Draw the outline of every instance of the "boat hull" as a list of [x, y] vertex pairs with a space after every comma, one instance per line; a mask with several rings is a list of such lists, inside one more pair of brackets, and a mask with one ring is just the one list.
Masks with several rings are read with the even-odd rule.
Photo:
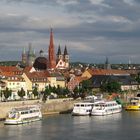
[[123, 110], [121, 108], [120, 110], [114, 111], [108, 111], [110, 112], [103, 111], [99, 112], [101, 111], [93, 111], [91, 114], [91, 115], [96, 116], [102, 116], [114, 114], [119, 113]]
[[43, 118], [36, 118], [36, 119], [22, 120], [18, 120], [6, 119], [4, 123], [6, 125], [15, 125], [24, 124], [37, 121], [41, 120]]
[[140, 111], [140, 106], [139, 106], [130, 105], [126, 106], [125, 110], [130, 111]]

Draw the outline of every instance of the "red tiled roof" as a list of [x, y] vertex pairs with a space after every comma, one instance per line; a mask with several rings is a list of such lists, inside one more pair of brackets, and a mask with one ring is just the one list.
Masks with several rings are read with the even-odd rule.
[[29, 67], [25, 67], [23, 70], [23, 72], [30, 72], [30, 71], [32, 68], [32, 66], [27, 66]]
[[14, 76], [16, 75], [12, 72], [2, 72], [1, 75], [4, 76], [8, 77], [11, 76], [9, 77]]
[[37, 82], [42, 81], [47, 81], [48, 80], [48, 76], [49, 78], [50, 76], [48, 71], [40, 71], [38, 72], [26, 73], [27, 77], [32, 81], [39, 81]]
[[3, 72], [2, 71], [1, 76], [3, 76], [9, 81], [24, 81], [24, 80], [20, 75], [16, 75], [12, 72]]
[[0, 66], [0, 71], [2, 75], [3, 71], [5, 74], [5, 72], [9, 73], [13, 73], [15, 75], [21, 75], [22, 73], [21, 69], [20, 71], [16, 66]]
[[[127, 71], [123, 70], [118, 70], [110, 69], [112, 70], [102, 69], [92, 69], [92, 73], [90, 74], [95, 75], [129, 75], [129, 73]], [[87, 70], [90, 72], [91, 72], [91, 70]]]
[[15, 66], [0, 66], [0, 71], [5, 72], [10, 72], [21, 71]]

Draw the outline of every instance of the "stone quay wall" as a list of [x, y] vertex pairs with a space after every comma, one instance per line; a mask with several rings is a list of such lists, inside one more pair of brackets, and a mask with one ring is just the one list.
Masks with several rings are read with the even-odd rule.
[[44, 115], [48, 115], [51, 114], [64, 112], [72, 109], [73, 108], [73, 104], [76, 102], [74, 101], [70, 98], [67, 99], [54, 99], [48, 100], [44, 103], [39, 101], [40, 100], [33, 100], [23, 101], [7, 102], [0, 102], [0, 119], [2, 119], [6, 118], [6, 116], [9, 110], [10, 111], [12, 108], [17, 107], [23, 106], [26, 105], [24, 106], [29, 105], [40, 105], [42, 114]]

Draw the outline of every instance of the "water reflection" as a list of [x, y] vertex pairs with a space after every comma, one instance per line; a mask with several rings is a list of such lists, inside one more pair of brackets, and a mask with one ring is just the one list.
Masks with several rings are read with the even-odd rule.
[[31, 140], [69, 140], [73, 139], [80, 140], [110, 140], [108, 139], [115, 140], [139, 140], [140, 138], [139, 134], [140, 126], [140, 112], [128, 112], [124, 111], [121, 113], [104, 116], [71, 116], [71, 114], [50, 116], [44, 117], [42, 121], [35, 122], [27, 124], [21, 125], [10, 125], [4, 126], [3, 123], [0, 123], [0, 129], [1, 127], [0, 136], [0, 140]]
[[42, 122], [40, 121], [36, 122], [34, 122], [25, 124], [17, 125], [3, 125], [3, 131], [0, 131], [0, 138], [6, 139], [9, 138], [14, 140], [18, 139], [16, 140], [22, 140], [24, 137], [24, 139], [30, 137], [31, 134], [36, 134], [36, 137], [39, 133], [40, 135], [40, 133]]
[[0, 121], [0, 128], [3, 128], [4, 126], [4, 125], [3, 121]]
[[116, 121], [121, 119], [122, 117], [122, 113], [116, 113], [118, 114], [113, 114], [102, 116], [92, 116], [93, 119], [99, 121]]
[[79, 124], [86, 123], [90, 123], [88, 122], [92, 119], [91, 118], [90, 116], [72, 116], [73, 122], [73, 124]]
[[73, 124], [78, 124], [87, 123], [91, 123], [91, 121], [97, 122], [95, 121], [100, 122], [109, 122], [110, 120], [110, 122], [114, 121], [118, 121], [122, 119], [122, 113], [116, 113], [118, 114], [114, 114], [103, 116], [73, 116]]
[[137, 117], [135, 118], [139, 117], [140, 119], [140, 111], [126, 111], [125, 114], [126, 112], [129, 116], [133, 117]]

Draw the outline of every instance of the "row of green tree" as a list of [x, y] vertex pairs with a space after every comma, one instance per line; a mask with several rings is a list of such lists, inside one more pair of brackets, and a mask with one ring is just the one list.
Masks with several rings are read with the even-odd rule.
[[[4, 101], [7, 101], [10, 96], [11, 98], [12, 94], [12, 90], [10, 90], [10, 89], [6, 87], [6, 89], [2, 91], [1, 92], [0, 97], [1, 95], [1, 100], [4, 95]], [[20, 89], [22, 90], [19, 90], [17, 94], [18, 94], [18, 97], [19, 95], [22, 100], [25, 95], [25, 92], [23, 88]]]
[[[36, 87], [32, 90], [32, 94], [35, 99], [39, 99], [41, 96], [43, 100], [46, 100], [50, 95], [51, 97], [51, 93], [52, 93], [56, 94], [57, 98], [68, 97], [70, 97], [70, 90], [69, 92], [68, 88], [63, 88], [59, 86], [57, 88], [55, 87], [51, 87], [50, 85], [46, 87], [44, 91], [40, 92], [39, 92], [37, 87]], [[6, 90], [1, 91], [1, 98], [4, 97], [4, 100], [7, 101], [9, 97], [10, 98], [12, 95], [12, 90], [11, 90], [8, 88], [4, 89]], [[17, 94], [20, 98], [22, 101], [24, 98], [24, 97], [26, 94], [25, 90], [22, 88], [19, 90], [18, 90]], [[30, 95], [28, 91], [27, 96]]]

